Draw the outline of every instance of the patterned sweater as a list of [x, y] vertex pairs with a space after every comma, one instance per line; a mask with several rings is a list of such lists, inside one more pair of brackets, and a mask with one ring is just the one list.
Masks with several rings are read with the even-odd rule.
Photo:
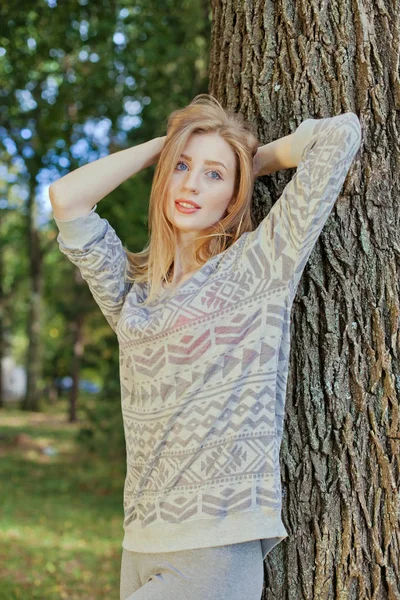
[[210, 259], [196, 272], [173, 290], [164, 290], [148, 307], [141, 307], [149, 286], [127, 280], [129, 265], [119, 237], [108, 221], [96, 214], [96, 204], [87, 215], [68, 221], [55, 220], [59, 230], [57, 239], [60, 249], [80, 271], [97, 303], [119, 341], [119, 369], [127, 464], [124, 492], [123, 548], [133, 551], [155, 553], [224, 545], [260, 539], [264, 555], [288, 535], [281, 518], [282, 497], [279, 456], [283, 427], [290, 344], [290, 313], [297, 287], [305, 265], [339, 194], [361, 140], [361, 128], [356, 114], [349, 112], [330, 118], [305, 120], [295, 131], [293, 149], [300, 161], [295, 174], [269, 213], [254, 231], [245, 233], [228, 249]]

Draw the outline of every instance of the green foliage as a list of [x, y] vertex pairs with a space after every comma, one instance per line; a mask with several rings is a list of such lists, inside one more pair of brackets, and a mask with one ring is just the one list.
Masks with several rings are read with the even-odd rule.
[[[208, 1], [169, 0], [161, 4], [155, 0], [122, 1], [118, 2], [74, 0], [63, 2], [33, 0], [23, 10], [8, 2], [0, 3], [0, 159], [7, 172], [0, 172], [0, 197], [2, 201], [1, 248], [4, 264], [2, 271], [4, 344], [20, 364], [24, 362], [29, 341], [27, 337], [34, 278], [43, 270], [43, 286], [39, 328], [42, 348], [42, 385], [48, 387], [55, 378], [71, 375], [74, 358], [74, 332], [78, 320], [83, 319], [84, 352], [81, 361], [81, 372], [96, 371], [105, 388], [93, 407], [87, 406], [85, 427], [78, 440], [102, 455], [113, 449], [120, 457], [124, 451], [118, 372], [118, 347], [112, 333], [84, 283], [77, 278], [75, 269], [60, 252], [56, 240], [58, 230], [52, 219], [46, 224], [40, 193], [42, 187], [84, 164], [102, 156], [165, 134], [167, 119], [171, 111], [188, 103], [196, 94], [207, 91], [211, 17]], [[97, 211], [112, 224], [126, 247], [139, 252], [148, 241], [148, 203], [154, 166], [129, 179], [101, 201]], [[31, 243], [32, 222], [37, 220], [38, 253]], [[138, 124], [125, 125], [136, 105]], [[95, 127], [106, 120], [109, 129], [99, 136]], [[33, 268], [31, 259], [34, 254], [37, 261]], [[78, 142], [82, 152], [75, 152]]]
[[120, 404], [120, 385], [118, 380], [109, 378], [106, 382], [101, 393], [97, 394], [95, 400], [90, 402], [85, 403], [82, 407], [82, 413], [83, 417], [86, 422], [85, 426], [81, 427], [77, 435], [76, 440], [81, 446], [92, 452], [96, 452], [99, 458], [109, 461], [118, 461], [125, 466], [125, 441], [122, 416]]

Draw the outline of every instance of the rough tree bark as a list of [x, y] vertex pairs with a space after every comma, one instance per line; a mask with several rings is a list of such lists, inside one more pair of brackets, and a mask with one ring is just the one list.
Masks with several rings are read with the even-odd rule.
[[[399, 280], [400, 263], [399, 126], [400, 93], [399, 70], [399, 2], [386, 0], [331, 0], [327, 2], [308, 0], [212, 0], [213, 15], [209, 89], [223, 104], [241, 113], [257, 126], [262, 144], [291, 133], [306, 118], [324, 118], [352, 110], [359, 116], [364, 139], [340, 195], [305, 268], [292, 309], [290, 370], [287, 390], [285, 428], [280, 455], [283, 492], [283, 520], [290, 535], [266, 557], [264, 599], [400, 599], [400, 519], [399, 515], [400, 441], [399, 400], [400, 385]], [[260, 223], [295, 172], [290, 170], [256, 180], [254, 221]]]

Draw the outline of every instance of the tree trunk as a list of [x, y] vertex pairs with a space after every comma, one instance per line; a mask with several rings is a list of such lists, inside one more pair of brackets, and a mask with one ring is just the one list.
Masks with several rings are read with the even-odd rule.
[[83, 330], [84, 316], [81, 314], [76, 316], [73, 326], [74, 334], [74, 342], [73, 347], [74, 351], [72, 365], [72, 376], [73, 384], [70, 391], [69, 422], [73, 423], [77, 422], [77, 400], [79, 393], [79, 383], [82, 359], [84, 352], [84, 341]]
[[[329, 117], [352, 110], [359, 116], [363, 132], [362, 146], [302, 275], [292, 310], [291, 345], [285, 424], [280, 457], [283, 492], [282, 518], [290, 535], [266, 557], [264, 599], [355, 599], [400, 599], [400, 518], [399, 507], [400, 459], [400, 428], [398, 395], [400, 388], [399, 279], [400, 267], [399, 154], [400, 98], [399, 69], [399, 2], [363, 0], [332, 0], [320, 3], [289, 0], [250, 2], [212, 0], [213, 17], [210, 62], [210, 92], [228, 107], [240, 113], [257, 125], [260, 140], [263, 144], [293, 132], [304, 119]], [[295, 171], [291, 170], [255, 180], [255, 223], [265, 217]]]
[[[3, 246], [0, 240], [0, 408], [3, 408], [5, 403], [5, 389], [4, 387], [5, 379], [3, 371], [3, 360], [5, 356], [5, 336], [4, 319], [5, 305], [4, 294], [5, 296], [4, 287], [4, 257]], [[1, 217], [0, 215], [0, 234], [1, 232]]]
[[35, 187], [32, 183], [30, 187], [30, 192], [28, 202], [28, 235], [30, 266], [31, 294], [27, 301], [29, 305], [28, 330], [28, 347], [26, 361], [27, 384], [25, 397], [24, 397], [21, 408], [28, 411], [39, 411], [41, 390], [39, 386], [42, 372], [41, 344], [40, 335], [42, 328], [41, 318], [42, 312], [43, 276], [43, 254], [40, 246], [39, 233], [36, 221], [36, 207], [34, 199]]

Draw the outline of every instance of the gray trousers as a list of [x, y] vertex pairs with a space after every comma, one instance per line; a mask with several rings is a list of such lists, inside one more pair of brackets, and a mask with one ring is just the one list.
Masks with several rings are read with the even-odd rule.
[[259, 539], [246, 542], [221, 546], [163, 553], [145, 553], [122, 550], [120, 589], [120, 600], [260, 600], [262, 595], [264, 570], [261, 543]]

